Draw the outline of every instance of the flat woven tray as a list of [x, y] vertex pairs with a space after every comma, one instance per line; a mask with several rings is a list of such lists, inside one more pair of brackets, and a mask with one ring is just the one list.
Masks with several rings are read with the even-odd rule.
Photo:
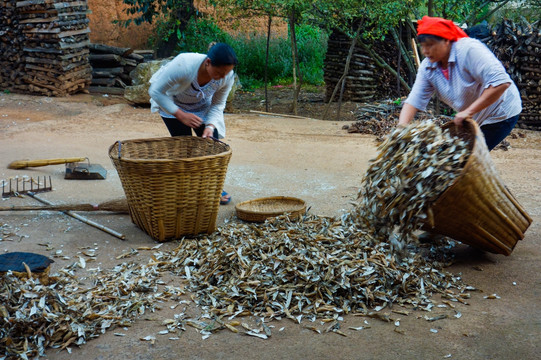
[[259, 198], [238, 203], [236, 206], [237, 217], [242, 220], [253, 222], [264, 222], [266, 219], [288, 213], [291, 219], [297, 218], [306, 211], [306, 205], [304, 201], [298, 198], [281, 196], [275, 196], [273, 197]]

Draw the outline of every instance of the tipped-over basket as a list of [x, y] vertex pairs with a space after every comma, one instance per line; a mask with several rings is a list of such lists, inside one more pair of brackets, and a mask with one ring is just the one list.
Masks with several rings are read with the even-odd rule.
[[201, 233], [210, 233], [215, 230], [220, 198], [231, 154], [230, 146], [220, 141], [189, 136], [153, 138], [118, 141], [109, 148], [109, 155], [118, 172], [127, 199], [131, 220], [154, 239], [161, 242], [179, 238], [184, 235], [193, 235]]
[[272, 197], [268, 197], [255, 199], [242, 202], [236, 205], [237, 217], [242, 220], [252, 222], [263, 222], [267, 219], [288, 213], [291, 220], [296, 219], [304, 213], [306, 212], [306, 203], [301, 199], [292, 197], [280, 196], [274, 196]]
[[433, 215], [433, 228], [427, 224], [424, 228], [428, 231], [444, 235], [482, 250], [499, 254], [510, 255], [518, 241], [524, 239], [524, 233], [533, 221], [504, 184], [493, 163], [480, 128], [473, 120], [467, 119], [461, 127], [457, 127], [451, 122], [442, 126], [453, 134], [467, 141], [471, 149], [471, 153], [460, 175], [447, 190], [443, 192], [431, 208]]

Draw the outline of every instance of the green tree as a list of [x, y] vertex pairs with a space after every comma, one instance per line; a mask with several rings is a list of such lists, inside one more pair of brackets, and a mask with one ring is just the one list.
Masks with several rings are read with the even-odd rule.
[[134, 17], [120, 23], [127, 26], [132, 22], [138, 25], [144, 23], [157, 23], [157, 31], [156, 44], [158, 57], [167, 57], [173, 54], [182, 34], [186, 29], [192, 18], [196, 17], [198, 13], [194, 4], [194, 0], [123, 0], [124, 4], [128, 5], [125, 10], [127, 14]]
[[231, 14], [241, 14], [244, 16], [254, 16], [252, 15], [266, 16], [269, 18], [267, 30], [268, 30], [268, 42], [270, 37], [270, 27], [272, 17], [278, 17], [287, 20], [291, 45], [292, 71], [293, 83], [293, 94], [292, 111], [297, 115], [297, 101], [299, 92], [302, 85], [302, 75], [299, 69], [299, 59], [297, 42], [296, 37], [296, 26], [302, 22], [303, 16], [309, 7], [317, 1], [311, 0], [276, 0], [272, 1], [264, 0], [211, 0], [215, 6], [228, 9]]

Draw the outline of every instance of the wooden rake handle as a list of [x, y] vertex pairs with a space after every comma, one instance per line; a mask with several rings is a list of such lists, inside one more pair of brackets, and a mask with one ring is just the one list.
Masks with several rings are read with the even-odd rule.
[[51, 165], [64, 164], [68, 163], [81, 162], [88, 159], [84, 157], [76, 157], [74, 158], [67, 158], [49, 159], [27, 160], [20, 160], [11, 162], [8, 166], [8, 168], [13, 169], [22, 169], [28, 167], [37, 167]]

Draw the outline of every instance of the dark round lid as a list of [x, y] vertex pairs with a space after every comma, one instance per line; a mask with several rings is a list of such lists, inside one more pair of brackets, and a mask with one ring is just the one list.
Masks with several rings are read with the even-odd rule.
[[26, 268], [24, 267], [23, 262], [29, 267], [32, 272], [42, 272], [54, 261], [45, 256], [39, 254], [26, 252], [11, 252], [11, 253], [0, 254], [0, 272], [6, 272], [10, 270], [20, 272], [26, 272]]

